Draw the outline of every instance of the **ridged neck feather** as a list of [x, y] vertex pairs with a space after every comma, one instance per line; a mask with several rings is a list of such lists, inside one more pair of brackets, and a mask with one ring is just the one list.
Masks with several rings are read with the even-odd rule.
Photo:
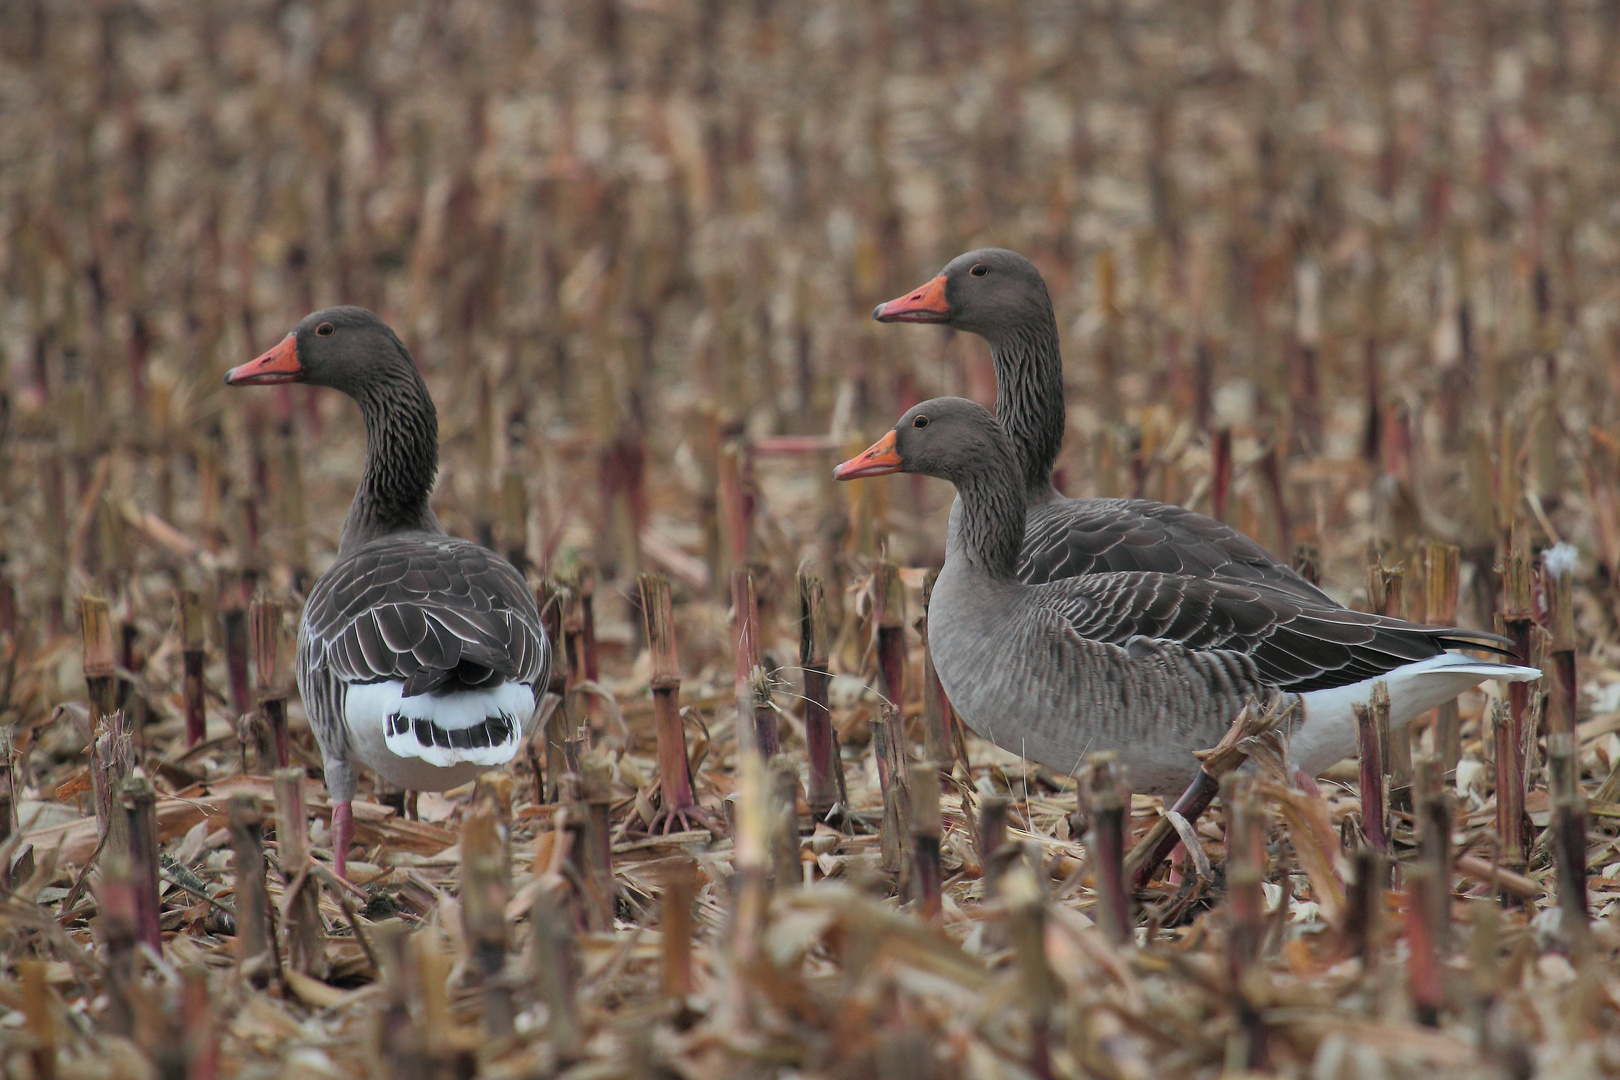
[[1023, 487], [1031, 493], [1048, 491], [1065, 429], [1065, 410], [1061, 355], [1055, 319], [1049, 305], [1041, 315], [1001, 326], [993, 336], [987, 335], [997, 380], [996, 415], [1012, 442], [1020, 461]]
[[436, 410], [420, 374], [408, 361], [402, 368], [379, 372], [353, 394], [360, 407], [366, 434], [366, 461], [363, 475], [349, 512], [340, 543], [340, 555], [381, 536], [410, 531], [444, 532], [429, 504], [438, 465]]
[[1010, 454], [1002, 460], [984, 460], [972, 470], [953, 478], [961, 501], [958, 537], [963, 553], [974, 565], [995, 578], [1015, 581], [1026, 521], [1026, 501], [1018, 483], [1018, 465]]

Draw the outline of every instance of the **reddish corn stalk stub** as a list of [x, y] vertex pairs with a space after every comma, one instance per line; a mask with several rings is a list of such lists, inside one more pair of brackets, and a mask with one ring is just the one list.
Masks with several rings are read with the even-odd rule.
[[501, 515], [501, 536], [506, 558], [521, 574], [526, 574], [529, 567], [528, 503], [522, 473], [509, 469], [503, 474], [500, 499]]
[[128, 844], [128, 819], [120, 808], [120, 793], [123, 782], [134, 771], [136, 756], [133, 737], [125, 730], [120, 717], [114, 713], [107, 729], [93, 743], [91, 764], [92, 784], [100, 830], [112, 850], [123, 850]]
[[577, 732], [584, 732], [588, 741], [595, 712], [595, 697], [581, 692], [577, 689], [583, 682], [594, 682], [597, 661], [594, 625], [594, 598], [595, 572], [593, 567], [583, 566], [578, 569], [571, 581], [559, 590], [562, 606], [562, 638], [567, 656], [566, 675], [566, 692], [559, 713], [559, 723], [567, 722], [567, 732], [561, 740], [565, 750]]
[[938, 764], [933, 762], [917, 762], [910, 766], [909, 828], [912, 844], [912, 893], [917, 914], [927, 922], [936, 923], [941, 919], [942, 895], [940, 781]]
[[696, 892], [696, 864], [689, 859], [674, 859], [666, 865], [663, 876], [661, 940], [663, 992], [669, 998], [683, 1006], [695, 988], [692, 952], [693, 919], [692, 908]]
[[81, 598], [80, 607], [83, 648], [83, 670], [89, 694], [91, 727], [90, 735], [93, 740], [105, 728], [108, 718], [117, 710], [116, 685], [117, 655], [114, 642], [114, 630], [108, 601], [101, 597], [87, 595]]
[[235, 887], [236, 945], [239, 973], [256, 986], [265, 986], [277, 965], [269, 925], [270, 903], [266, 877], [262, 829], [263, 819], [258, 795], [247, 792], [240, 792], [230, 797], [229, 816], [233, 847], [233, 867]]
[[798, 806], [799, 783], [797, 762], [787, 754], [778, 754], [769, 760], [770, 805], [771, 813], [770, 863], [773, 886], [779, 891], [798, 887], [804, 881], [800, 857]]
[[717, 476], [717, 498], [727, 560], [733, 574], [747, 565], [753, 508], [745, 487], [747, 445], [742, 440], [732, 440], [719, 449]]
[[[558, 785], [564, 770], [564, 745], [567, 720], [564, 705], [569, 683], [569, 655], [564, 643], [564, 609], [567, 591], [553, 579], [546, 579], [535, 588], [535, 598], [552, 651], [547, 693], [555, 704], [545, 723], [530, 741], [530, 760], [535, 772], [536, 802], [555, 804], [558, 800]], [[541, 750], [536, 752], [535, 741], [540, 742]]]
[[[1406, 811], [1411, 809], [1411, 757], [1410, 726], [1391, 730], [1388, 723], [1387, 687], [1380, 691], [1381, 684], [1375, 684], [1371, 701], [1379, 726], [1386, 801], [1389, 810]], [[1374, 612], [1397, 618], [1404, 616], [1406, 575], [1403, 565], [1385, 566], [1380, 557], [1368, 569], [1368, 587], [1369, 605]]]
[[1560, 935], [1573, 956], [1582, 957], [1587, 943], [1590, 912], [1588, 895], [1587, 834], [1586, 800], [1578, 780], [1578, 754], [1573, 733], [1557, 732], [1547, 738], [1553, 812], [1552, 824], [1560, 919]]
[[1363, 459], [1369, 465], [1378, 466], [1383, 464], [1384, 439], [1383, 435], [1384, 407], [1378, 337], [1369, 334], [1364, 341], [1363, 352], [1363, 382], [1365, 406], [1365, 423], [1363, 431], [1361, 451]]
[[206, 739], [206, 687], [205, 683], [206, 635], [201, 597], [195, 590], [181, 590], [177, 597], [178, 619], [181, 635], [183, 666], [182, 690], [188, 747], [195, 746]]
[[19, 640], [18, 633], [19, 627], [17, 594], [11, 576], [6, 567], [6, 557], [0, 553], [0, 646], [15, 645]]
[[1573, 566], [1566, 565], [1573, 560], [1568, 544], [1544, 552], [1542, 581], [1547, 607], [1547, 655], [1553, 678], [1548, 703], [1546, 728], [1548, 736], [1574, 734], [1578, 707], [1578, 693], [1573, 593]]
[[186, 1080], [216, 1080], [219, 1074], [219, 1031], [213, 1007], [207, 969], [199, 965], [187, 965], [181, 969], [181, 1014], [183, 1053], [186, 1063]]
[[1099, 917], [1097, 922], [1116, 947], [1133, 941], [1132, 923], [1124, 860], [1125, 826], [1130, 806], [1117, 755], [1110, 751], [1092, 754], [1081, 778], [1082, 799], [1091, 824], [1087, 839], [1095, 867]]
[[904, 676], [906, 665], [906, 648], [904, 634], [905, 612], [905, 590], [896, 564], [881, 560], [873, 568], [872, 624], [883, 694], [898, 709], [903, 709], [905, 700]]
[[[1496, 821], [1502, 865], [1516, 872], [1523, 872], [1527, 862], [1527, 846], [1525, 834], [1526, 817], [1524, 808], [1525, 794], [1520, 745], [1515, 738], [1510, 704], [1494, 701], [1490, 713], [1490, 726], [1495, 756], [1495, 779]], [[1510, 902], [1511, 893], [1504, 893], [1504, 902]]]
[[998, 892], [1005, 905], [1008, 937], [1019, 973], [1019, 986], [1030, 1017], [1029, 1070], [1038, 1077], [1047, 1078], [1053, 1075], [1050, 1057], [1050, 1032], [1051, 1014], [1063, 987], [1053, 972], [1045, 948], [1046, 908], [1040, 885], [1028, 864], [1021, 860], [1008, 869]]
[[127, 617], [119, 623], [120, 653], [119, 665], [122, 672], [117, 676], [116, 705], [128, 720], [129, 730], [133, 733], [140, 733], [145, 725], [149, 707], [145, 700], [136, 690], [132, 675], [139, 672], [144, 662], [139, 647], [139, 628], [132, 618]]
[[473, 971], [483, 990], [483, 1020], [485, 1033], [496, 1042], [511, 1038], [514, 1028], [515, 1009], [510, 985], [505, 976], [508, 931], [505, 910], [511, 896], [505, 846], [499, 831], [496, 808], [488, 804], [471, 809], [464, 823], [461, 845], [461, 891], [463, 926]]
[[683, 811], [697, 807], [679, 706], [680, 678], [671, 592], [668, 580], [661, 575], [644, 573], [639, 580], [639, 592], [651, 662], [651, 678], [661, 797], [661, 816], [667, 829], [680, 819]]
[[1580, 782], [1580, 755], [1575, 726], [1578, 702], [1575, 649], [1576, 645], [1572, 589], [1572, 551], [1566, 546], [1551, 549], [1543, 555], [1543, 582], [1547, 605], [1547, 656], [1554, 678], [1547, 711], [1546, 736], [1552, 816], [1554, 858], [1557, 874], [1561, 938], [1573, 956], [1583, 956], [1586, 948], [1590, 915], [1587, 887], [1587, 864], [1586, 797]]
[[286, 703], [291, 684], [293, 645], [285, 626], [283, 606], [277, 601], [259, 596], [250, 605], [248, 618], [262, 719], [269, 736], [275, 767], [284, 768], [289, 764], [290, 754], [286, 710]]
[[1266, 931], [1263, 886], [1265, 871], [1265, 817], [1248, 778], [1230, 773], [1221, 784], [1222, 803], [1227, 812], [1228, 974], [1238, 1002], [1238, 1028], [1233, 1037], [1239, 1040], [1241, 1065], [1251, 1070], [1265, 1067], [1268, 1035], [1250, 980], [1263, 979], [1264, 971], [1258, 962]]
[[578, 915], [572, 910], [570, 893], [562, 879], [553, 875], [535, 894], [530, 910], [532, 931], [530, 968], [541, 998], [548, 1006], [550, 1034], [558, 1058], [564, 1062], [577, 1060], [581, 1053], [584, 1035], [579, 1016], [578, 987], [580, 976], [577, 936]]
[[[1501, 834], [1503, 863], [1515, 869], [1523, 870], [1529, 846], [1529, 821], [1523, 810], [1528, 778], [1527, 768], [1525, 727], [1530, 691], [1530, 683], [1514, 682], [1507, 686], [1509, 727], [1506, 746], [1499, 737], [1497, 749], [1507, 751], [1509, 762], [1498, 761], [1498, 827]], [[1518, 664], [1532, 664], [1532, 637], [1534, 629], [1534, 584], [1526, 528], [1522, 523], [1515, 523], [1510, 532], [1508, 555], [1502, 566], [1502, 609], [1498, 617], [1498, 630], [1510, 639]]]
[[157, 824], [155, 811], [157, 795], [150, 781], [139, 771], [121, 784], [121, 803], [128, 825], [128, 855], [135, 902], [136, 932], [138, 940], [160, 953], [162, 948]]
[[417, 982], [411, 938], [403, 924], [380, 926], [373, 932], [382, 966], [379, 975], [383, 1001], [377, 1019], [373, 1052], [375, 1057], [388, 1071], [387, 1075], [403, 1077], [423, 1077], [431, 1074], [425, 1052], [423, 1027], [411, 1015], [413, 991]]
[[824, 586], [820, 577], [802, 571], [798, 578], [800, 603], [800, 660], [804, 675], [806, 745], [809, 766], [809, 784], [807, 799], [812, 815], [817, 822], [825, 821], [833, 808], [845, 800], [842, 762], [829, 705], [830, 680]]
[[596, 682], [599, 678], [599, 658], [596, 631], [594, 602], [597, 574], [594, 566], [587, 565], [580, 568], [576, 576], [575, 589], [578, 597], [580, 618], [579, 635], [580, 664], [585, 680]]
[[1431, 1027], [1438, 1027], [1440, 1009], [1443, 1004], [1443, 977], [1435, 931], [1444, 916], [1435, 910], [1436, 901], [1432, 868], [1420, 861], [1407, 866], [1403, 873], [1406, 896], [1405, 931], [1408, 947], [1407, 976], [1414, 1009], [1418, 1023]]
[[128, 856], [120, 852], [110, 854], [102, 860], [100, 877], [95, 889], [98, 911], [95, 921], [97, 934], [106, 952], [106, 989], [108, 1004], [102, 1021], [111, 1034], [127, 1037], [134, 1033], [134, 1005], [132, 999], [138, 979], [140, 929], [135, 885]]
[[1212, 516], [1219, 520], [1225, 521], [1228, 498], [1232, 476], [1232, 453], [1231, 430], [1222, 426], [1211, 435], [1211, 468], [1212, 472], [1211, 493]]
[[[16, 826], [16, 805], [15, 784], [11, 761], [7, 759], [0, 761], [0, 846], [9, 840]], [[0, 862], [0, 888], [11, 888], [10, 883], [7, 879], [8, 867]]]
[[[1460, 549], [1453, 545], [1433, 541], [1426, 551], [1425, 598], [1425, 618], [1435, 625], [1450, 626], [1456, 623], [1459, 581]], [[1460, 716], [1457, 701], [1453, 699], [1438, 706], [1435, 713], [1433, 746], [1446, 776], [1454, 775], [1461, 751]]]
[[880, 715], [871, 721], [872, 742], [883, 801], [883, 813], [880, 831], [880, 847], [883, 869], [898, 874], [903, 883], [909, 863], [909, 846], [901, 835], [910, 816], [906, 786], [907, 781], [903, 737], [898, 710], [886, 703], [880, 707]]
[[1452, 874], [1452, 835], [1453, 809], [1451, 797], [1444, 789], [1444, 773], [1439, 759], [1425, 755], [1416, 762], [1414, 776], [1415, 811], [1419, 848], [1419, 861], [1429, 869], [1430, 895], [1428, 900], [1429, 936], [1435, 949], [1443, 955], [1450, 945], [1450, 905]]
[[616, 889], [613, 871], [611, 826], [612, 784], [611, 767], [597, 752], [587, 751], [580, 754], [580, 788], [584, 815], [579, 864], [584, 892], [586, 925], [589, 930], [613, 930], [616, 910]]
[[[764, 935], [768, 927], [770, 840], [770, 797], [765, 765], [756, 755], [747, 754], [739, 757], [731, 896], [732, 904], [726, 932], [730, 961], [739, 972], [756, 971], [765, 951]], [[757, 1006], [748, 989], [749, 978], [731, 979], [731, 1004], [744, 1028], [753, 1028], [757, 1022]]]
[[1004, 865], [1002, 854], [1007, 842], [1007, 820], [1008, 798], [1000, 794], [990, 794], [982, 797], [979, 802], [979, 815], [975, 838], [981, 866], [983, 884], [982, 893], [986, 898], [996, 895], [998, 882]]
[[56, 1080], [58, 1073], [58, 1043], [53, 1006], [55, 995], [48, 982], [46, 961], [36, 959], [24, 959], [17, 962], [24, 1027], [30, 1038], [31, 1046], [28, 1052], [34, 1077], [38, 1080]]
[[276, 800], [276, 831], [277, 857], [285, 892], [282, 906], [286, 925], [287, 963], [293, 969], [315, 978], [326, 976], [325, 931], [319, 907], [319, 880], [306, 869], [310, 858], [304, 772], [300, 767], [276, 769], [272, 775]]
[[1258, 464], [1268, 501], [1271, 503], [1278, 540], [1278, 551], [1290, 550], [1294, 530], [1284, 482], [1283, 457], [1287, 448], [1279, 441], [1274, 441], [1274, 445], [1260, 456]]
[[249, 675], [250, 644], [242, 574], [222, 570], [219, 579], [219, 596], [224, 648], [234, 716], [241, 717], [252, 708]]
[[752, 575], [745, 569], [732, 573], [731, 586], [734, 622], [734, 688], [738, 712], [737, 726], [739, 751], [750, 750], [766, 760], [779, 751], [776, 714], [770, 700], [768, 684], [761, 666], [759, 611]]
[[1383, 749], [1377, 720], [1371, 705], [1356, 703], [1352, 707], [1357, 726], [1357, 735], [1363, 838], [1370, 847], [1381, 852], [1387, 851], [1388, 846], [1384, 789]]

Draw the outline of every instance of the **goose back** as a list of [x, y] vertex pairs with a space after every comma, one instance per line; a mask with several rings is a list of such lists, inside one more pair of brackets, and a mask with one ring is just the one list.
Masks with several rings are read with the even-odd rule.
[[395, 783], [423, 791], [455, 786], [485, 768], [512, 760], [550, 667], [550, 648], [531, 592], [511, 565], [477, 544], [443, 535], [402, 533], [376, 539], [338, 561], [310, 593], [299, 635], [298, 676], [310, 721], [329, 766], [356, 756]]

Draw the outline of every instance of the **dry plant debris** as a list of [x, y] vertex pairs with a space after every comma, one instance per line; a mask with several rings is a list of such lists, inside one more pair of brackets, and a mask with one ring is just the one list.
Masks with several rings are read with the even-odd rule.
[[[17, 2], [0, 5], [0, 1070], [21, 1077], [1211, 1077], [1588, 1076], [1620, 1074], [1620, 244], [1620, 19], [1603, 3], [1146, 2], [1110, 4], [423, 0]], [[1048, 276], [1069, 357], [1069, 422], [1060, 476], [1070, 494], [1146, 495], [1219, 515], [1296, 563], [1351, 604], [1503, 630], [1549, 677], [1500, 700], [1473, 693], [1410, 733], [1381, 731], [1371, 702], [1363, 742], [1376, 769], [1340, 766], [1312, 790], [1253, 732], [1208, 814], [1124, 796], [1106, 759], [1077, 781], [1028, 767], [955, 729], [924, 653], [927, 567], [939, 565], [947, 492], [908, 478], [833, 488], [827, 467], [924, 396], [995, 392], [983, 346], [960, 335], [873, 325], [864, 313], [971, 245], [1016, 247]], [[300, 389], [227, 399], [218, 382], [313, 308], [340, 301], [376, 308], [412, 347], [440, 407], [443, 462], [435, 505], [450, 530], [497, 547], [530, 573], [563, 658], [532, 752], [474, 787], [442, 794], [362, 789], [352, 885], [330, 874], [330, 808], [285, 653], [302, 593], [331, 556], [362, 453], [350, 405]]]

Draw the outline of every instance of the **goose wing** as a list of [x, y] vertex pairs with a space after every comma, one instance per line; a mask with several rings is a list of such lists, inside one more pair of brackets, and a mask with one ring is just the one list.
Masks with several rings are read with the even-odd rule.
[[1173, 642], [1193, 651], [1221, 651], [1248, 656], [1265, 682], [1295, 693], [1340, 686], [1380, 676], [1402, 665], [1431, 657], [1457, 646], [1501, 651], [1505, 640], [1484, 632], [1421, 625], [1328, 604], [1312, 604], [1285, 590], [1224, 580], [1151, 572], [1095, 573], [1048, 584], [1042, 604], [1061, 617], [1078, 636], [1127, 648], [1140, 641]]
[[513, 680], [537, 687], [549, 674], [550, 650], [534, 600], [523, 579], [509, 563], [479, 545], [452, 537], [404, 534], [374, 540], [333, 566], [311, 591], [300, 633], [300, 665], [325, 668], [344, 683], [402, 682], [407, 697], [458, 684], [473, 687]]
[[1228, 579], [1270, 587], [1319, 605], [1333, 605], [1332, 599], [1248, 537], [1228, 525], [1179, 506], [1138, 499], [1069, 499], [1061, 497], [1030, 506], [1018, 576], [1028, 583], [1042, 583], [1089, 574], [1135, 571]]

